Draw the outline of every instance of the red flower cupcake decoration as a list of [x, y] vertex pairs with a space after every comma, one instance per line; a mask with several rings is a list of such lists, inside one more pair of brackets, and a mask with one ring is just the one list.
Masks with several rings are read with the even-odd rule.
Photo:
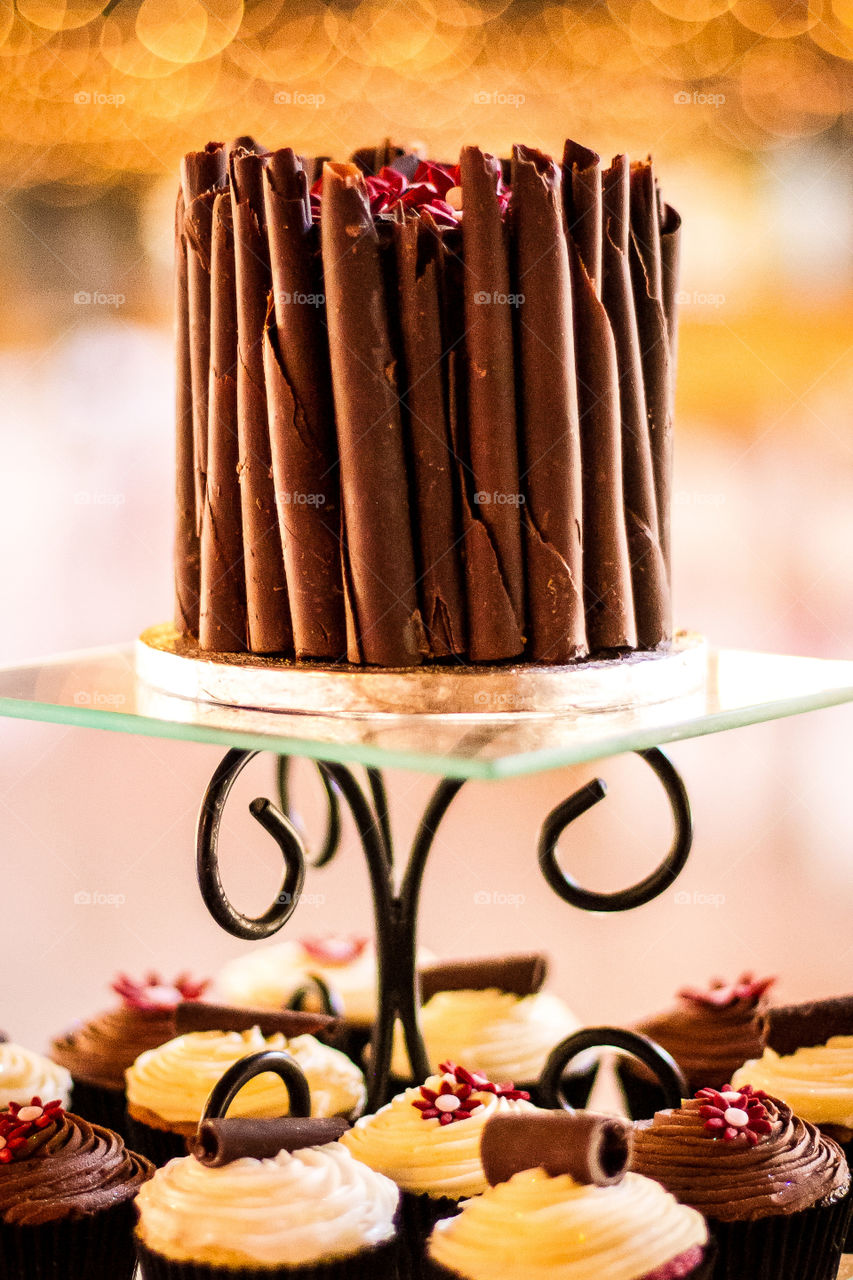
[[750, 1146], [755, 1146], [773, 1130], [767, 1112], [761, 1100], [768, 1096], [747, 1086], [739, 1091], [728, 1085], [721, 1090], [703, 1089], [694, 1096], [703, 1103], [698, 1112], [703, 1119], [705, 1131], [709, 1136], [731, 1142], [744, 1138]]
[[9, 1164], [26, 1147], [30, 1139], [44, 1129], [61, 1120], [66, 1113], [60, 1100], [43, 1103], [40, 1097], [34, 1096], [29, 1104], [10, 1103], [8, 1109], [0, 1113], [0, 1164]]
[[470, 1118], [473, 1111], [484, 1104], [474, 1096], [475, 1092], [481, 1092], [512, 1100], [529, 1100], [529, 1093], [515, 1089], [511, 1083], [502, 1085], [495, 1084], [480, 1073], [470, 1072], [464, 1068], [448, 1062], [439, 1066], [444, 1076], [437, 1090], [423, 1084], [419, 1091], [420, 1097], [413, 1101], [412, 1105], [421, 1112], [422, 1120], [438, 1119], [442, 1126]]
[[529, 1100], [529, 1093], [515, 1088], [513, 1082], [498, 1084], [489, 1080], [484, 1073], [470, 1071], [450, 1061], [439, 1064], [441, 1073], [454, 1077], [458, 1082], [469, 1085], [475, 1090], [492, 1094], [510, 1100]]
[[206, 981], [193, 981], [188, 974], [179, 975], [173, 983], [167, 983], [156, 971], [150, 971], [142, 981], [137, 981], [121, 973], [112, 985], [112, 989], [119, 995], [126, 1006], [143, 1011], [166, 1011], [174, 1009], [182, 1001], [198, 1001], [210, 984]]
[[679, 998], [711, 1008], [722, 1009], [731, 1007], [740, 1001], [756, 1005], [775, 982], [775, 977], [760, 979], [755, 978], [749, 972], [743, 974], [733, 983], [726, 983], [719, 979], [713, 980], [707, 989], [685, 988], [678, 992]]

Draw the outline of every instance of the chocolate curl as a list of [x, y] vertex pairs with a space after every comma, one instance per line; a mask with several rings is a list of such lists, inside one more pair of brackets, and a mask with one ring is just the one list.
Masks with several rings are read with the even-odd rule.
[[595, 289], [596, 296], [601, 298], [602, 272], [602, 234], [603, 213], [600, 157], [593, 151], [571, 140], [566, 140], [564, 147], [563, 161], [564, 189], [564, 203], [568, 230], [573, 238], [581, 261]]
[[295, 153], [288, 148], [270, 154], [264, 173], [264, 195], [270, 251], [273, 295], [266, 321], [264, 353], [272, 460], [296, 657], [344, 660], [347, 647], [341, 563], [339, 470], [317, 233], [312, 225], [307, 176]]
[[761, 1020], [765, 1044], [780, 1055], [791, 1055], [799, 1048], [812, 1047], [823, 1044], [833, 1036], [853, 1036], [853, 996], [846, 996], [786, 1006], [772, 1007], [763, 1016]]
[[292, 1152], [337, 1141], [350, 1127], [349, 1122], [342, 1118], [248, 1118], [236, 1117], [202, 1120], [195, 1138], [190, 1143], [190, 1152], [201, 1164], [212, 1168], [221, 1167], [241, 1158], [265, 1159], [276, 1157], [281, 1151]]
[[622, 436], [623, 480], [626, 527], [630, 557], [638, 647], [652, 650], [671, 639], [671, 608], [668, 575], [660, 545], [652, 455], [647, 416], [641, 352], [630, 271], [630, 169], [627, 156], [618, 156], [603, 176], [604, 222], [602, 300], [609, 317], [617, 353]]
[[517, 146], [514, 150], [511, 211], [515, 245], [516, 287], [523, 300], [519, 305], [520, 378], [522, 419], [521, 440], [526, 496], [523, 512], [529, 627], [529, 656], [536, 661], [564, 664], [588, 652], [583, 598], [581, 454], [573, 330], [570, 265], [563, 223], [560, 170], [544, 153]]
[[414, 469], [420, 578], [420, 605], [432, 657], [444, 657], [466, 653], [467, 635], [459, 520], [459, 479], [449, 427], [440, 299], [440, 280], [445, 252], [442, 240], [428, 213], [420, 217], [408, 217], [394, 224], [400, 323], [406, 372], [406, 390], [403, 401], [408, 420], [409, 447]]
[[548, 958], [542, 954], [531, 954], [491, 958], [449, 961], [424, 966], [419, 970], [422, 1002], [426, 1002], [437, 992], [446, 991], [495, 989], [522, 997], [534, 994], [543, 988], [548, 972]]
[[[470, 616], [470, 655], [473, 661], [497, 661], [517, 656], [524, 647], [524, 579], [521, 541], [520, 494], [516, 414], [511, 289], [506, 239], [497, 188], [501, 170], [499, 161], [474, 147], [464, 147], [461, 154], [460, 167], [464, 216], [462, 222], [465, 273], [463, 283], [468, 379], [467, 392], [468, 444], [473, 502], [465, 532]], [[508, 602], [515, 625], [508, 633], [504, 624]]]
[[239, 355], [237, 369], [240, 486], [245, 569], [249, 649], [259, 653], [292, 652], [293, 643], [283, 553], [276, 508], [264, 374], [263, 344], [271, 279], [265, 225], [262, 175], [265, 160], [256, 154], [236, 151], [230, 157], [232, 209], [234, 225]]
[[289, 1010], [272, 1010], [231, 1007], [198, 1001], [180, 1002], [176, 1008], [176, 1035], [212, 1030], [242, 1032], [258, 1026], [263, 1036], [282, 1034], [288, 1039], [302, 1034], [327, 1035], [338, 1029], [339, 1020], [324, 1014]]
[[349, 661], [388, 666], [419, 665], [427, 647], [415, 589], [415, 570], [396, 368], [390, 340], [377, 232], [370, 211], [364, 179], [354, 164], [326, 164], [323, 176], [323, 214], [321, 225], [331, 363], [339, 446], [344, 536], [343, 554]]
[[216, 193], [226, 183], [226, 153], [222, 144], [211, 142], [200, 152], [187, 153], [181, 164], [181, 181], [185, 208], [184, 222], [187, 246], [190, 357], [192, 392], [195, 477], [195, 505], [196, 533], [200, 537], [207, 466], [207, 452], [211, 271], [211, 237], [213, 205]]
[[234, 243], [231, 202], [228, 191], [216, 195], [212, 221], [210, 365], [208, 447], [208, 466], [201, 540], [201, 591], [199, 646], [204, 651], [241, 652], [246, 649], [247, 631], [244, 558], [240, 514], [237, 373], [238, 350]]
[[[622, 452], [618, 371], [616, 349], [608, 317], [572, 235], [569, 244], [574, 311], [574, 329], [582, 456], [584, 598], [589, 649], [592, 653], [635, 647], [637, 640], [623, 496]], [[600, 202], [600, 180], [592, 176], [599, 171], [600, 162], [597, 157], [582, 170], [576, 166], [564, 172], [563, 190], [568, 227], [576, 222], [575, 211], [597, 191]], [[586, 227], [600, 223], [600, 213], [595, 212]], [[577, 144], [566, 143], [567, 154], [573, 154]], [[584, 251], [594, 259], [595, 254], [590, 246]]]
[[664, 306], [664, 282], [658, 202], [652, 165], [647, 162], [631, 166], [630, 183], [631, 230], [630, 260], [635, 309], [642, 362], [646, 409], [652, 459], [660, 545], [669, 581], [671, 586], [671, 556], [670, 552], [674, 381], [667, 322]]
[[677, 362], [678, 308], [677, 300], [680, 264], [681, 218], [677, 211], [667, 204], [661, 204], [658, 192], [662, 264], [663, 290], [663, 304], [667, 322], [674, 393], [674, 381]]
[[481, 1159], [487, 1181], [493, 1186], [507, 1181], [517, 1173], [530, 1169], [541, 1168], [550, 1176], [555, 1177], [568, 1174], [575, 1182], [585, 1185], [610, 1186], [622, 1181], [634, 1147], [631, 1125], [621, 1120], [584, 1111], [572, 1113], [559, 1110], [530, 1112], [516, 1115], [496, 1115], [486, 1122], [481, 1137]]
[[174, 564], [175, 600], [174, 620], [176, 629], [182, 635], [197, 635], [199, 624], [199, 590], [200, 554], [195, 505], [196, 497], [195, 447], [194, 440], [187, 250], [183, 191], [179, 187], [175, 218], [175, 293], [176, 383], [175, 417], [176, 433], [176, 476]]

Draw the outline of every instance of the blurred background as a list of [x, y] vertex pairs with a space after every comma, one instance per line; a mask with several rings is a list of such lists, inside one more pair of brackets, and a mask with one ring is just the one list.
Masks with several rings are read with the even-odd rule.
[[[845, 658], [853, 636], [853, 147], [853, 4], [848, 0], [635, 0], [553, 5], [487, 0], [367, 0], [359, 5], [227, 0], [0, 0], [0, 392], [3, 469], [0, 662], [127, 640], [171, 614], [172, 384], [171, 293], [172, 213], [180, 154], [205, 142], [251, 132], [266, 143], [339, 156], [388, 136], [445, 160], [470, 141], [504, 155], [515, 140], [557, 151], [568, 134], [603, 152], [654, 153], [666, 197], [685, 217], [674, 523], [677, 620], [721, 645]], [[853, 988], [850, 755], [853, 709], [842, 708], [673, 747], [694, 801], [698, 842], [678, 891], [625, 917], [587, 917], [556, 901], [538, 874], [534, 846], [543, 815], [592, 771], [561, 771], [517, 782], [467, 785], [441, 833], [426, 881], [422, 942], [446, 956], [544, 946], [554, 958], [552, 983], [587, 1021], [627, 1020], [667, 1004], [677, 986], [748, 970], [778, 974], [780, 998], [836, 993]], [[194, 817], [219, 749], [4, 720], [0, 724], [0, 847], [3, 853], [0, 1027], [36, 1049], [70, 1020], [103, 1006], [116, 969], [210, 972], [244, 945], [224, 937], [203, 910], [194, 882]], [[602, 764], [612, 794], [566, 838], [565, 861], [588, 885], [615, 889], [652, 868], [669, 840], [664, 802], [638, 760]], [[274, 851], [245, 813], [245, 802], [272, 786], [272, 761], [259, 759], [241, 782], [225, 831], [228, 885], [247, 908], [264, 906], [277, 883]], [[290, 927], [301, 934], [371, 929], [364, 870], [351, 832], [342, 858], [308, 883], [312, 896]], [[411, 833], [430, 782], [403, 773], [392, 777], [395, 822]], [[309, 769], [297, 784], [308, 829], [322, 820]], [[79, 890], [111, 896], [114, 905], [74, 905]]]

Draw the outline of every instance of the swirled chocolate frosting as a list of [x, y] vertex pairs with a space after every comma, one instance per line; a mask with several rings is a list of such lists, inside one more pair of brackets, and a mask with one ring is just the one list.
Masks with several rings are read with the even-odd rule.
[[745, 1221], [803, 1211], [821, 1200], [846, 1194], [851, 1177], [841, 1148], [814, 1126], [797, 1118], [786, 1104], [774, 1098], [761, 1097], [772, 1130], [753, 1146], [742, 1136], [731, 1142], [707, 1132], [700, 1099], [685, 1101], [679, 1109], [659, 1111], [652, 1120], [639, 1122], [635, 1127], [633, 1170], [657, 1180], [683, 1203], [699, 1210], [708, 1218], [726, 1222]]
[[10, 1163], [0, 1165], [0, 1223], [16, 1226], [35, 1226], [62, 1219], [74, 1219], [106, 1210], [134, 1198], [142, 1184], [153, 1175], [153, 1167], [148, 1161], [126, 1149], [121, 1138], [110, 1130], [91, 1124], [76, 1115], [62, 1114], [58, 1120], [33, 1136]]
[[175, 1009], [141, 1009], [126, 1005], [111, 1010], [73, 1028], [53, 1041], [50, 1054], [54, 1061], [67, 1068], [74, 1078], [107, 1088], [124, 1089], [124, 1073], [141, 1053], [157, 1047], [173, 1038], [175, 1034]]

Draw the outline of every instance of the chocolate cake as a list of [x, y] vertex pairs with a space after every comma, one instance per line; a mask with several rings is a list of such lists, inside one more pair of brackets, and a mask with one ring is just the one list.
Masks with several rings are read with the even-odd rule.
[[569, 140], [560, 163], [534, 148], [517, 146], [509, 163], [466, 145], [457, 165], [430, 163], [390, 145], [358, 151], [349, 163], [304, 159], [292, 151], [212, 144], [184, 159], [176, 216], [177, 440], [176, 631], [201, 654], [253, 654], [393, 669], [433, 663], [570, 663], [667, 649], [672, 638], [670, 591], [670, 493], [679, 216], [662, 200], [651, 162], [618, 157], [605, 169], [595, 153]]

